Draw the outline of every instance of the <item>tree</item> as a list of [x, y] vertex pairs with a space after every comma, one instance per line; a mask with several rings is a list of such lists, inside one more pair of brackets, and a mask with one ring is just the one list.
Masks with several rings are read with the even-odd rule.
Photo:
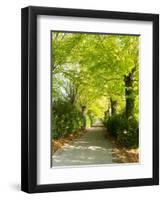
[[[89, 114], [97, 118], [100, 117], [104, 117], [107, 110], [111, 109], [112, 116], [118, 112], [124, 112], [128, 118], [138, 112], [138, 104], [135, 104], [135, 99], [137, 99], [138, 93], [138, 83], [139, 77], [138, 73], [139, 61], [139, 37], [137, 36], [118, 35], [98, 34], [74, 33], [53, 32], [52, 37], [52, 94], [53, 100], [52, 102], [54, 110], [58, 102], [68, 102], [76, 109], [81, 112], [82, 116]], [[54, 117], [58, 113], [54, 112]], [[67, 117], [66, 120], [70, 120]], [[135, 105], [137, 106], [135, 110]]]

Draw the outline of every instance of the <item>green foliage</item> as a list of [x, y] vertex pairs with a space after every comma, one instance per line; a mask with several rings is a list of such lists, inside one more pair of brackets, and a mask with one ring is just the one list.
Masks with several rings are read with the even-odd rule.
[[130, 117], [132, 118], [126, 119], [124, 120], [124, 124], [118, 131], [118, 138], [117, 138], [119, 143], [129, 148], [138, 148], [139, 144], [139, 131], [138, 122], [134, 117]]
[[79, 109], [68, 102], [67, 102], [60, 101], [56, 103], [55, 106], [54, 110], [52, 114], [52, 138], [57, 138], [66, 136], [66, 135], [71, 133], [74, 132], [82, 127], [83, 123], [83, 117], [81, 112]]
[[[139, 101], [138, 94], [139, 86], [138, 82], [139, 78], [139, 37], [137, 36], [97, 34], [75, 33], [53, 32], [52, 35], [52, 104], [53, 108], [52, 117], [52, 138], [58, 138], [64, 136], [79, 129], [89, 127], [99, 118], [105, 118], [105, 123], [108, 129], [117, 139], [121, 143], [127, 146], [135, 146], [138, 142], [138, 135], [137, 126], [135, 119], [138, 121], [139, 111]], [[134, 112], [131, 117], [132, 119], [127, 119], [122, 113], [127, 108], [126, 103], [129, 98], [133, 99], [132, 109]], [[112, 107], [110, 100], [111, 99], [116, 102], [116, 113], [121, 113], [109, 117], [108, 113], [106, 117], [105, 112], [109, 113], [110, 108]], [[130, 81], [131, 86], [127, 86], [125, 79], [130, 74], [132, 78]], [[127, 93], [128, 89], [131, 89], [130, 95]], [[82, 109], [83, 105], [85, 108], [84, 112]], [[125, 135], [124, 132], [127, 128], [127, 132]]]
[[117, 114], [113, 115], [111, 118], [110, 116], [106, 122], [106, 126], [109, 133], [113, 136], [117, 138], [118, 134], [118, 130], [121, 126], [122, 129], [123, 125], [123, 117], [122, 119], [121, 115], [115, 115]]
[[134, 117], [130, 117], [129, 119], [123, 114], [118, 114], [120, 115], [115, 115], [109, 118], [106, 123], [107, 128], [110, 134], [111, 134], [115, 137], [116, 137], [118, 142], [122, 145], [129, 148], [137, 148], [139, 144], [139, 133], [138, 122]]

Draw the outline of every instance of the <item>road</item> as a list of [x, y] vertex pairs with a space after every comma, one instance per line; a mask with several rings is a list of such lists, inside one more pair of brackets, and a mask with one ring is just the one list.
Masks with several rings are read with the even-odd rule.
[[106, 138], [106, 131], [104, 127], [95, 126], [93, 127], [88, 129], [86, 133], [85, 133], [79, 138], [67, 144], [56, 152], [54, 154], [52, 157], [52, 167], [61, 166], [65, 166], [84, 165], [92, 165], [105, 164], [109, 164], [113, 163], [112, 158], [112, 146], [110, 142]]

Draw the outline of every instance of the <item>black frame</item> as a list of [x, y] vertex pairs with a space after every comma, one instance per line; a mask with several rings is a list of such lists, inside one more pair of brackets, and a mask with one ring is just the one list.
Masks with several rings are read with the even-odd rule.
[[[21, 76], [21, 125], [21, 190], [30, 193], [42, 192], [63, 191], [72, 190], [95, 189], [106, 188], [125, 187], [134, 186], [157, 185], [159, 184], [159, 14], [132, 13], [124, 12], [103, 11], [95, 10], [69, 9], [63, 8], [38, 7], [32, 6], [22, 9], [21, 16]], [[60, 16], [83, 17], [94, 18], [117, 19], [147, 21], [153, 22], [153, 177], [151, 178], [130, 179], [124, 180], [103, 181], [57, 184], [37, 185], [37, 56], [37, 15], [51, 15]]]

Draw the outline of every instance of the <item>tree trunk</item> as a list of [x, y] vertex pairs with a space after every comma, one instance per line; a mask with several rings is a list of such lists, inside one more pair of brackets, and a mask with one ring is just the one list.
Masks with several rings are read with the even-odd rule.
[[82, 107], [81, 105], [82, 115], [83, 120], [82, 129], [84, 129], [85, 131], [86, 127], [86, 115], [85, 110], [86, 112], [86, 106], [84, 104]]
[[69, 88], [69, 92], [70, 102], [73, 106], [75, 104], [76, 100], [77, 92], [77, 88], [75, 84], [74, 83], [70, 83]]
[[113, 98], [110, 98], [111, 108], [111, 116], [115, 114], [116, 114], [117, 106], [117, 101], [112, 99]]
[[133, 86], [134, 80], [133, 80], [135, 69], [134, 67], [131, 72], [126, 76], [124, 76], [125, 88], [125, 94], [126, 104], [126, 108], [125, 113], [127, 118], [130, 118], [128, 117], [133, 116], [134, 112], [134, 101], [135, 103], [134, 91]]

